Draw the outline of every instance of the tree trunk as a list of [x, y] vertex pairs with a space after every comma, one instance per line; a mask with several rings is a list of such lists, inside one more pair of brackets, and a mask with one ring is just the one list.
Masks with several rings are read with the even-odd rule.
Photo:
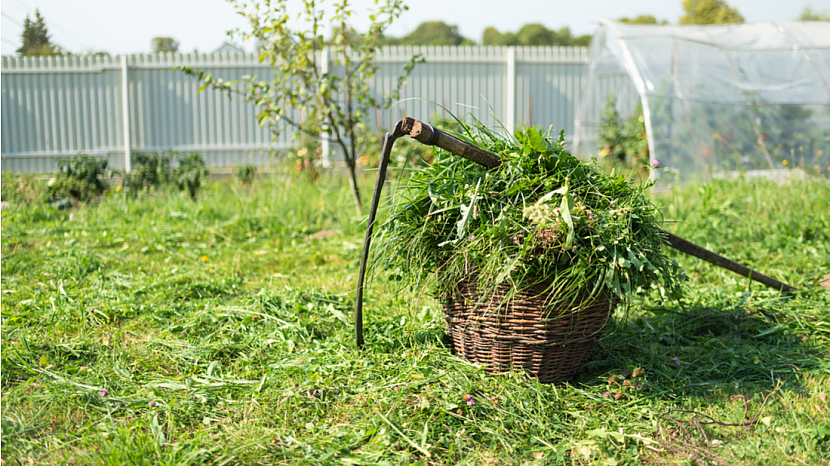
[[346, 143], [340, 136], [340, 133], [331, 116], [329, 114], [330, 128], [334, 129], [335, 138], [337, 143], [343, 152], [343, 157], [349, 171], [349, 181], [353, 193], [356, 209], [356, 213], [359, 218], [362, 214], [362, 205], [356, 173], [356, 154], [352, 149], [351, 153]]
[[346, 164], [348, 168], [349, 172], [349, 182], [352, 189], [356, 210], [358, 217], [362, 216], [362, 204], [359, 189], [356, 173], [356, 167], [355, 160], [353, 159], [351, 160], [346, 160]]

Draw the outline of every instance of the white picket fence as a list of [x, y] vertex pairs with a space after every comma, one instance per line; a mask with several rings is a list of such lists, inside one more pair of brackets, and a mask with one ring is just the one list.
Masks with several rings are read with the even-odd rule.
[[[111, 57], [2, 57], [2, 172], [54, 172], [59, 158], [81, 153], [108, 158], [112, 167], [127, 168], [130, 152], [169, 149], [201, 152], [210, 166], [223, 167], [244, 163], [271, 164], [280, 150], [296, 146], [288, 127], [274, 140], [272, 132], [257, 125], [255, 108], [249, 103], [209, 90], [198, 93], [199, 82], [172, 68], [183, 64], [199, 68], [227, 79], [239, 79], [246, 74], [268, 79], [272, 72], [268, 65], [259, 63], [255, 54], [147, 54]], [[556, 47], [385, 47], [377, 54], [378, 70], [370, 85], [378, 96], [393, 89], [403, 67], [414, 54], [421, 54], [427, 61], [416, 66], [401, 94], [401, 100], [389, 109], [372, 116], [372, 124], [379, 130], [388, 129], [405, 114], [427, 121], [448, 111], [460, 116], [470, 113], [488, 126], [503, 126], [507, 131], [528, 124], [572, 132], [588, 54], [586, 48]], [[332, 71], [336, 69], [331, 51], [326, 51]]]

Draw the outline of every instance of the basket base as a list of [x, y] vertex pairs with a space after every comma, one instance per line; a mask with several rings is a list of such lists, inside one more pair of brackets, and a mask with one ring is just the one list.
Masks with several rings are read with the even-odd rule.
[[543, 283], [517, 293], [515, 297], [504, 303], [508, 287], [500, 287], [488, 303], [476, 304], [478, 296], [475, 283], [466, 282], [459, 285], [456, 292], [447, 299], [444, 311], [452, 353], [483, 366], [490, 373], [499, 373], [520, 369], [525, 371], [542, 383], [560, 383], [572, 380], [577, 371], [587, 360], [592, 350], [603, 334], [611, 312], [619, 302], [618, 298], [601, 297], [588, 304], [551, 306], [552, 296], [544, 291], [548, 286]]

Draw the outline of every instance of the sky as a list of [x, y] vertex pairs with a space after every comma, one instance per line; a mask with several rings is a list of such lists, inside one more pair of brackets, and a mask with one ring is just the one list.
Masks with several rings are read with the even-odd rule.
[[[74, 53], [105, 51], [111, 54], [150, 52], [152, 38], [159, 36], [172, 37], [178, 41], [182, 52], [211, 52], [228, 40], [226, 30], [245, 26], [244, 18], [236, 14], [232, 5], [223, 0], [0, 0], [2, 47], [2, 55], [13, 55], [19, 46], [24, 18], [28, 15], [33, 18], [36, 7], [44, 17], [53, 42]], [[552, 29], [568, 26], [575, 35], [590, 34], [600, 19], [650, 14], [676, 24], [682, 13], [682, 0], [633, 0], [626, 2], [618, 0], [477, 0], [418, 0], [417, 6], [404, 13], [391, 27], [388, 35], [403, 36], [425, 21], [440, 20], [456, 25], [463, 36], [479, 41], [485, 27], [493, 26], [502, 31], [515, 31], [526, 23], [539, 22]], [[830, 0], [728, 0], [730, 5], [737, 8], [748, 22], [763, 21], [782, 21], [796, 19], [808, 4], [818, 10], [830, 11]], [[375, 7], [375, 0], [352, 0], [357, 19], [353, 22], [359, 31], [368, 27], [369, 10]], [[301, 0], [288, 0], [289, 7], [300, 8]], [[253, 44], [241, 44], [249, 52]]]

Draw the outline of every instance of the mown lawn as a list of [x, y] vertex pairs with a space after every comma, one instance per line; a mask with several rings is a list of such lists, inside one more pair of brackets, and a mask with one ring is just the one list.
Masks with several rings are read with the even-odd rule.
[[[25, 199], [38, 189], [35, 181], [4, 174], [2, 225], [2, 457], [4, 464], [588, 464], [830, 464], [830, 293], [817, 283], [830, 269], [830, 185], [820, 181], [780, 185], [760, 180], [688, 186], [656, 197], [671, 231], [802, 289], [786, 296], [692, 258], [676, 255], [691, 279], [682, 301], [662, 302], [657, 296], [633, 300], [627, 313], [619, 315], [572, 385], [543, 386], [518, 373], [494, 377], [451, 355], [445, 346], [440, 304], [427, 293], [400, 291], [378, 276], [368, 287], [366, 349], [358, 352], [353, 341], [351, 314], [364, 224], [355, 218], [348, 187], [333, 178], [314, 183], [277, 173], [260, 177], [250, 189], [226, 180], [210, 184], [195, 203], [171, 190], [144, 194], [134, 201], [112, 191], [97, 203], [66, 211]], [[646, 371], [629, 389], [607, 380], [637, 367]]]

